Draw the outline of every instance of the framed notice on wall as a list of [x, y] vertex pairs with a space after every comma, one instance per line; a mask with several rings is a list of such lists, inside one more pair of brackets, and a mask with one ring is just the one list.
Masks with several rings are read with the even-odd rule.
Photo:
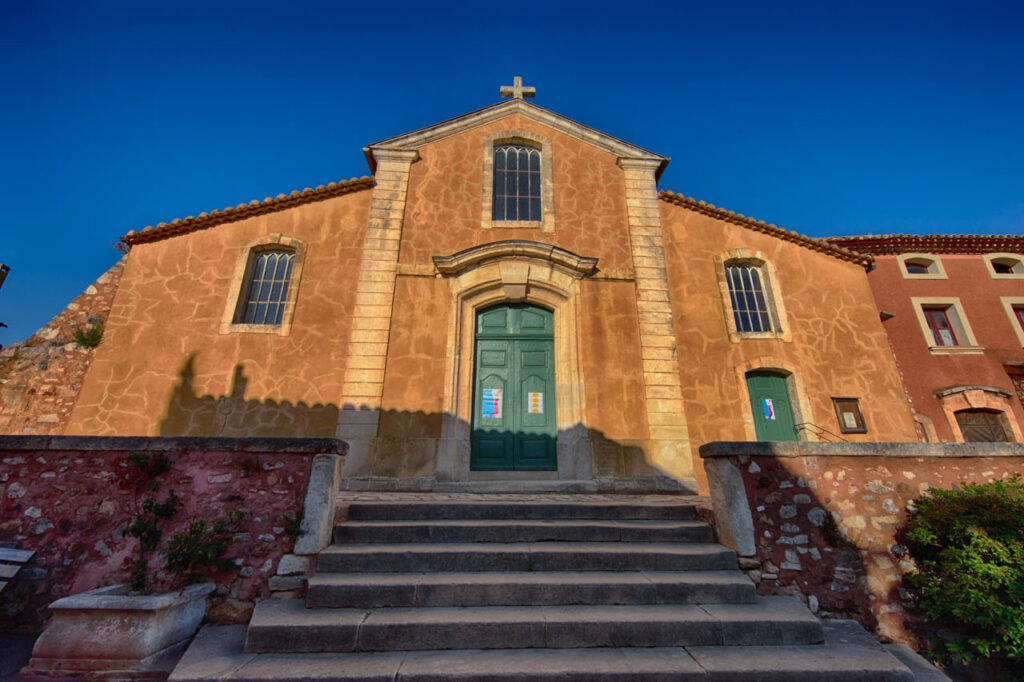
[[832, 397], [841, 433], [867, 433], [866, 424], [862, 413], [859, 406], [859, 398], [851, 397]]

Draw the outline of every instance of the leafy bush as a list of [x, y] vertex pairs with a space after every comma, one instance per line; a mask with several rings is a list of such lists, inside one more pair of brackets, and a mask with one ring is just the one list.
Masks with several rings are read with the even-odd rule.
[[203, 518], [192, 522], [186, 530], [174, 535], [163, 552], [166, 558], [167, 569], [177, 574], [185, 585], [190, 585], [200, 581], [203, 577], [212, 573], [233, 570], [236, 566], [232, 560], [224, 558], [229, 542], [224, 521], [217, 521], [210, 523]]
[[1024, 679], [1024, 484], [1018, 474], [1009, 479], [985, 484], [963, 484], [960, 489], [930, 491], [918, 503], [917, 512], [908, 525], [907, 544], [919, 570], [905, 577], [905, 582], [917, 596], [920, 604], [935, 626], [947, 630], [931, 640], [933, 651], [940, 659], [961, 661], [988, 660], [1005, 678]]
[[81, 347], [89, 349], [94, 348], [99, 345], [103, 335], [104, 329], [102, 324], [98, 324], [89, 327], [88, 329], [77, 328], [73, 330], [72, 337], [73, 341]]

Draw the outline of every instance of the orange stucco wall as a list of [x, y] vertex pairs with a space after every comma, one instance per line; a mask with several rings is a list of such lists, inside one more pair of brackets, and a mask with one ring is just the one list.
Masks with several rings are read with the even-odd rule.
[[[334, 436], [342, 396], [355, 293], [373, 193], [368, 189], [133, 247], [108, 321], [107, 335], [91, 367], [67, 433], [135, 435]], [[423, 145], [411, 169], [403, 221], [375, 448], [388, 455], [370, 459], [370, 476], [432, 476], [445, 432], [445, 388], [450, 376], [456, 296], [453, 280], [436, 274], [432, 259], [490, 242], [514, 238], [548, 243], [598, 261], [598, 272], [573, 284], [572, 353], [578, 355], [580, 414], [596, 476], [649, 476], [656, 473], [652, 460], [624, 177], [615, 155], [517, 114]], [[659, 201], [685, 409], [695, 466], [702, 477], [695, 448], [706, 441], [753, 438], [749, 406], [741, 396], [743, 366], [748, 362], [790, 369], [798, 379], [807, 420], [838, 432], [830, 396], [860, 396], [870, 433], [848, 440], [915, 440], [912, 416], [862, 268], [794, 244]], [[481, 228], [484, 194], [484, 150], [489, 135], [521, 130], [550, 141], [555, 230]], [[249, 243], [275, 233], [304, 243], [306, 250], [292, 326], [286, 335], [221, 331], [225, 311], [233, 307], [232, 280]], [[737, 247], [755, 250], [777, 266], [779, 293], [788, 311], [791, 340], [729, 340], [715, 266], [715, 256]]]
[[[748, 362], [791, 371], [802, 386], [810, 412], [803, 419], [837, 434], [841, 433], [830, 397], [858, 397], [869, 433], [841, 435], [848, 441], [917, 441], [911, 412], [863, 267], [662, 201], [661, 214], [681, 377], [692, 446], [715, 440], [752, 440], [750, 406], [744, 397], [743, 374]], [[792, 341], [776, 339], [746, 339], [730, 342], [725, 315], [729, 314], [717, 284], [715, 257], [738, 247], [760, 252], [763, 258], [776, 266], [778, 290], [774, 294], [782, 297]]]
[[[371, 193], [363, 191], [133, 247], [108, 319], [103, 343], [99, 347], [65, 433], [96, 435], [196, 435], [251, 436], [296, 435], [333, 438], [345, 367], [348, 327]], [[229, 292], [239, 259], [247, 257], [246, 244], [275, 232], [302, 241], [307, 247], [291, 332], [287, 335], [219, 332], [225, 309], [236, 305]]]
[[[979, 385], [1000, 388], [1015, 394], [1016, 388], [1006, 368], [1024, 367], [1024, 350], [999, 297], [1024, 297], [1024, 279], [993, 279], [982, 255], [942, 254], [940, 258], [948, 279], [908, 279], [903, 277], [897, 256], [876, 255], [877, 268], [868, 277], [879, 308], [896, 314], [884, 323], [903, 372], [905, 382], [915, 409], [929, 418], [940, 441], [955, 442], [960, 439], [934, 392], [951, 387]], [[919, 323], [911, 301], [911, 297], [939, 297], [958, 298], [977, 342], [983, 349], [971, 354], [950, 354], [934, 353], [928, 348], [934, 342], [926, 337]], [[1024, 429], [1024, 409], [1019, 398], [1015, 396], [1007, 401], [1019, 428]]]

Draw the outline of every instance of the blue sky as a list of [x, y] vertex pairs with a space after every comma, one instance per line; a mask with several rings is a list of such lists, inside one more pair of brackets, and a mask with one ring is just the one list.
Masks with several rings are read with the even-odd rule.
[[0, 293], [0, 345], [28, 337], [116, 260], [113, 242], [130, 229], [368, 173], [361, 146], [495, 103], [498, 87], [519, 74], [539, 91], [535, 103], [673, 159], [660, 186], [814, 236], [869, 233], [1019, 233], [1024, 231], [1024, 7], [1021, 3], [851, 2], [498, 3], [271, 3], [19, 2], [0, 0], [0, 236], [0, 260], [13, 268]]

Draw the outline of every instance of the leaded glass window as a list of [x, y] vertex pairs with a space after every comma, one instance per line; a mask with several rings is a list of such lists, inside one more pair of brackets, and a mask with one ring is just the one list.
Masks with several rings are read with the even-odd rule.
[[492, 219], [496, 221], [541, 221], [541, 152], [537, 149], [521, 145], [501, 145], [494, 148], [493, 178], [493, 200]]
[[276, 250], [265, 250], [253, 253], [251, 273], [245, 297], [240, 308], [239, 323], [258, 325], [281, 325], [294, 261], [294, 253], [290, 251]]
[[759, 267], [744, 265], [727, 265], [725, 269], [736, 329], [739, 333], [754, 332], [773, 332], [772, 321]]

